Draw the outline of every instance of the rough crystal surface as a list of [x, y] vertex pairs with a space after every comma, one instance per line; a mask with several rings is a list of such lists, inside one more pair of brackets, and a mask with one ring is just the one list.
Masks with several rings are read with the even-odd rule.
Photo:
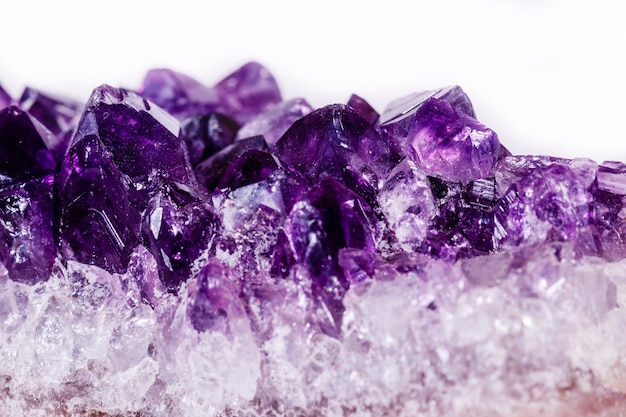
[[350, 107], [337, 104], [319, 109], [295, 122], [276, 144], [275, 153], [283, 161], [297, 170], [313, 183], [318, 183], [327, 176], [340, 181], [369, 201], [373, 201], [381, 183], [398, 160], [398, 156], [376, 131]]
[[493, 176], [494, 166], [504, 153], [496, 133], [469, 116], [456, 110], [453, 106], [445, 101], [434, 98], [429, 98], [419, 108], [416, 112], [404, 145], [407, 154], [414, 157], [427, 174], [441, 176], [449, 180], [458, 180], [466, 183], [472, 180]]
[[248, 63], [211, 88], [170, 69], [150, 71], [139, 94], [103, 85], [95, 90], [78, 119], [70, 114], [82, 106], [28, 88], [16, 108], [0, 93], [0, 416], [194, 417], [247, 415], [323, 416], [492, 417], [555, 416], [617, 417], [626, 409], [626, 164], [619, 162], [508, 154], [493, 131], [477, 121], [470, 101], [458, 86], [417, 93], [391, 103], [381, 116], [362, 98], [353, 94], [347, 105], [334, 104], [315, 110], [302, 98], [283, 102], [275, 80], [260, 64]]

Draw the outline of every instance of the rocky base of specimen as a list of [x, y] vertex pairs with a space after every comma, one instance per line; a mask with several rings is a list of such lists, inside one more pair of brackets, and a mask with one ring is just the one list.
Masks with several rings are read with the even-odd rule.
[[210, 88], [184, 75], [166, 70], [150, 71], [138, 92], [103, 86], [96, 89], [86, 106], [28, 88], [18, 101], [0, 92], [0, 414], [10, 416], [479, 416], [622, 416], [626, 407], [626, 210], [626, 164], [511, 155], [492, 130], [477, 121], [470, 101], [458, 86], [415, 94], [392, 102], [381, 116], [361, 97], [315, 110], [303, 99], [283, 100], [272, 76], [261, 66], [251, 62]]

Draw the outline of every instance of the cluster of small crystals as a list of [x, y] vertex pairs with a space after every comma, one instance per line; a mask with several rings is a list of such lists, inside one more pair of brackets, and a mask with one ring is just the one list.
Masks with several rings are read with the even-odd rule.
[[0, 89], [0, 414], [15, 416], [406, 416], [496, 416], [563, 415], [616, 416], [626, 405], [626, 211], [626, 164], [510, 154], [492, 130], [476, 120], [472, 103], [457, 86], [413, 94], [392, 102], [380, 116], [361, 96], [314, 110], [302, 97], [284, 101], [272, 75], [258, 63], [248, 63], [210, 88], [181, 73], [162, 69], [149, 71], [137, 92], [104, 85], [94, 90], [86, 105], [28, 88], [17, 101]]

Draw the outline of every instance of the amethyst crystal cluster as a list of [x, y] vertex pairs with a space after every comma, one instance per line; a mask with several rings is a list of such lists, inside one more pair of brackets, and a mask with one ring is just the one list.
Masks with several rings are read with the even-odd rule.
[[495, 132], [477, 120], [471, 102], [459, 86], [412, 94], [392, 102], [381, 115], [361, 97], [315, 109], [302, 98], [283, 100], [274, 77], [258, 63], [248, 63], [211, 88], [172, 70], [151, 70], [136, 92], [104, 85], [95, 89], [85, 105], [29, 88], [16, 101], [0, 90], [0, 412], [12, 416], [267, 416], [435, 416], [616, 415], [626, 407], [626, 312], [626, 164], [510, 154]]

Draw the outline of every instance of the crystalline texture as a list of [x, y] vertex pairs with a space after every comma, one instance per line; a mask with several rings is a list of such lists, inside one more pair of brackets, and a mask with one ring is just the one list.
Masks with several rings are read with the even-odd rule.
[[241, 139], [258, 135], [262, 135], [272, 149], [276, 143], [294, 122], [313, 111], [313, 108], [309, 105], [307, 101], [301, 98], [289, 100], [276, 105], [252, 118], [238, 131], [237, 138]]
[[313, 290], [326, 304], [336, 324], [340, 324], [343, 311], [342, 298], [349, 287], [349, 283], [339, 267], [338, 258], [340, 249], [345, 248], [359, 249], [371, 254], [375, 253], [377, 236], [377, 222], [369, 205], [360, 197], [332, 178], [328, 178], [310, 191], [301, 202], [296, 203], [290, 215], [287, 227], [288, 234], [295, 256], [296, 261], [306, 266], [313, 280]]
[[239, 125], [231, 119], [219, 113], [212, 112], [210, 113], [191, 117], [184, 120], [181, 125], [182, 130], [181, 134], [187, 146], [191, 165], [195, 167], [199, 163], [205, 160], [229, 145], [232, 144], [239, 129]]
[[143, 232], [143, 238], [146, 246], [150, 248], [156, 259], [161, 279], [165, 287], [171, 291], [176, 291], [182, 282], [186, 281], [192, 274], [192, 270], [196, 261], [203, 255], [207, 253], [219, 226], [219, 222], [210, 204], [206, 202], [192, 190], [177, 184], [173, 184], [153, 197], [149, 206], [144, 215]]
[[281, 160], [301, 173], [312, 183], [317, 183], [324, 178], [330, 177], [340, 181], [369, 201], [373, 201], [380, 185], [399, 159], [397, 155], [375, 130], [352, 109], [344, 105], [336, 104], [319, 109], [295, 122], [277, 143], [275, 153]]
[[472, 180], [492, 176], [495, 164], [504, 152], [495, 133], [474, 119], [458, 111], [451, 105], [445, 101], [434, 98], [428, 98], [419, 108], [416, 113], [405, 143], [403, 145], [406, 153], [414, 158], [428, 175], [438, 175], [450, 180], [457, 180], [466, 183]]
[[257, 62], [249, 62], [232, 73], [216, 84], [214, 88], [218, 92], [220, 99], [220, 105], [223, 112], [236, 120], [239, 124], [244, 124], [254, 116], [267, 110], [272, 106], [282, 101], [281, 94], [275, 79], [267, 69]]
[[216, 110], [219, 105], [219, 99], [217, 91], [207, 87], [190, 77], [181, 73], [167, 69], [155, 69], [148, 72], [144, 78], [143, 85], [140, 91], [141, 96], [158, 105], [180, 120], [193, 116], [204, 114]]
[[100, 139], [112, 157], [113, 161], [120, 171], [132, 179], [134, 183], [150, 188], [149, 177], [156, 169], [170, 180], [188, 184], [193, 183], [193, 175], [189, 164], [184, 142], [178, 137], [180, 128], [178, 123], [162, 110], [132, 92], [107, 86], [101, 86], [94, 90], [85, 110], [72, 144], [79, 142], [84, 136], [96, 134]]
[[98, 266], [110, 272], [122, 272], [126, 270], [131, 253], [139, 242], [141, 218], [139, 211], [130, 204], [128, 179], [124, 177], [113, 161], [99, 137], [94, 134], [88, 134], [72, 145], [69, 149], [59, 174], [58, 187], [61, 210], [60, 219], [60, 236], [65, 257], [84, 263]]
[[[624, 163], [509, 154], [492, 131], [476, 121], [470, 101], [460, 88], [452, 87], [416, 94], [393, 102], [381, 116], [363, 99], [353, 94], [347, 105], [332, 105], [313, 111], [303, 99], [282, 102], [274, 78], [260, 65], [251, 62], [211, 89], [171, 70], [152, 71], [147, 77], [142, 96], [107, 86], [96, 88], [79, 121], [72, 118], [72, 105], [28, 88], [16, 108], [1, 93], [0, 128], [0, 416], [118, 416], [197, 417], [242, 415], [344, 416], [349, 415], [430, 416], [618, 416], [626, 409], [626, 170]], [[149, 95], [175, 118], [145, 98]]]
[[56, 246], [54, 238], [54, 203], [53, 199], [55, 162], [40, 133], [44, 128], [37, 129], [36, 125], [26, 113], [15, 107], [8, 107], [0, 112], [0, 261], [8, 271], [10, 278], [16, 281], [32, 284], [48, 279], [56, 256]]

